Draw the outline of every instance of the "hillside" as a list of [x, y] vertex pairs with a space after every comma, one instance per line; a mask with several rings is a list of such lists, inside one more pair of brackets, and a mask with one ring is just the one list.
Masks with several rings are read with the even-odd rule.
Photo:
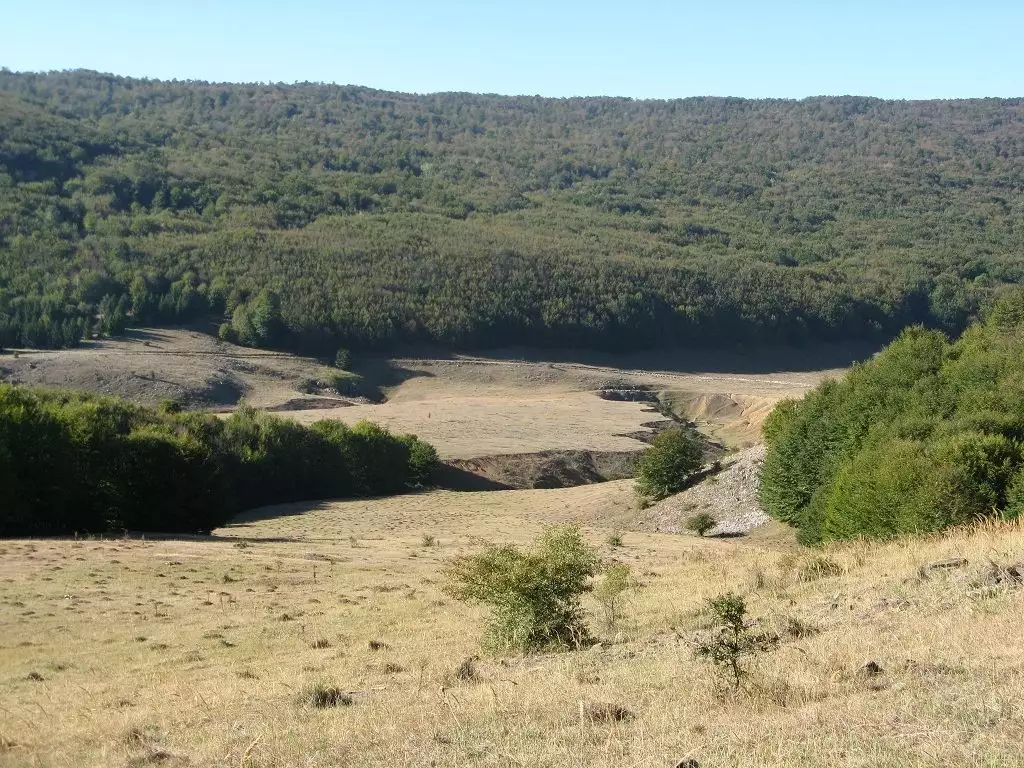
[[[0, 766], [468, 766], [673, 766], [680, 765], [756, 767], [809, 766], [1021, 766], [1022, 701], [1020, 573], [1024, 540], [1018, 523], [882, 544], [858, 542], [820, 552], [660, 533], [624, 533], [619, 548], [605, 542], [634, 515], [631, 484], [614, 482], [568, 489], [431, 494], [287, 506], [249, 515], [205, 540], [14, 540], [0, 544], [0, 696]], [[481, 549], [481, 538], [523, 544], [551, 521], [579, 522], [604, 557], [631, 565], [642, 586], [628, 596], [618, 628], [605, 629], [591, 597], [585, 607], [602, 644], [588, 650], [471, 661], [472, 679], [460, 679], [458, 671], [478, 650], [484, 611], [449, 600], [440, 590], [441, 568], [452, 556]], [[760, 630], [780, 633], [782, 644], [754, 661], [743, 693], [723, 696], [710, 666], [693, 657], [694, 644], [708, 626], [702, 601], [728, 588], [743, 593]], [[318, 682], [350, 692], [347, 706], [317, 709], [299, 700], [304, 688]], [[629, 711], [619, 723], [579, 715], [606, 702]]]
[[0, 346], [64, 347], [93, 332], [120, 332], [127, 323], [163, 325], [197, 319], [226, 320], [224, 336], [252, 345], [332, 354], [338, 346], [390, 348], [402, 343], [474, 348], [519, 344], [610, 349], [824, 340], [886, 340], [913, 321], [955, 332], [999, 286], [1022, 280], [1020, 246], [1024, 223], [1024, 104], [1019, 100], [900, 102], [848, 97], [758, 101], [706, 98], [666, 101], [559, 99], [462, 94], [410, 95], [328, 85], [236, 85], [136, 80], [84, 72], [22, 74], [0, 71]]

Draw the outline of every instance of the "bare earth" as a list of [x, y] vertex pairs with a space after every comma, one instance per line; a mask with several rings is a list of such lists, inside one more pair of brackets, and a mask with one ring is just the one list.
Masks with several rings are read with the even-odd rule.
[[[763, 364], [758, 373], [733, 373], [749, 363], [749, 356], [725, 357], [705, 352], [650, 353], [625, 357], [608, 364], [532, 361], [499, 356], [428, 359], [366, 360], [360, 370], [368, 388], [382, 390], [388, 401], [375, 406], [353, 398], [311, 396], [301, 390], [305, 382], [326, 380], [340, 372], [306, 358], [238, 347], [191, 330], [141, 330], [124, 339], [91, 342], [79, 350], [45, 351], [0, 356], [0, 379], [31, 385], [63, 386], [119, 395], [152, 405], [175, 398], [194, 407], [225, 408], [242, 401], [259, 408], [289, 408], [280, 414], [306, 423], [330, 417], [353, 423], [366, 418], [432, 441], [444, 458], [468, 458], [498, 454], [570, 449], [615, 451], [643, 448], [642, 442], [622, 436], [645, 430], [644, 423], [664, 419], [646, 403], [602, 400], [593, 393], [603, 388], [648, 388], [661, 395], [678, 415], [693, 420], [709, 435], [737, 447], [757, 443], [761, 423], [778, 399], [801, 396], [824, 377], [841, 375], [842, 369], [778, 372]], [[330, 408], [346, 398], [357, 405]], [[302, 407], [316, 401], [319, 408]]]

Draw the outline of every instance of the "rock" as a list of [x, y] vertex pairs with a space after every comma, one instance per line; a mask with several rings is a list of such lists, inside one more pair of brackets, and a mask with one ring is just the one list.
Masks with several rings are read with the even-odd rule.
[[1024, 563], [1017, 564], [1006, 566], [1000, 566], [992, 563], [983, 576], [983, 583], [989, 586], [1000, 586], [1017, 587], [1024, 583]]
[[959, 568], [968, 565], [968, 560], [965, 558], [949, 558], [930, 563], [924, 567], [926, 571], [932, 571], [946, 569]]
[[596, 653], [594, 654], [600, 653], [604, 651], [604, 645], [598, 642], [593, 645], [588, 649], [590, 653]]
[[875, 677], [882, 674], [884, 672], [884, 668], [877, 662], [873, 660], [868, 660], [862, 664], [858, 670], [858, 675], [865, 677]]

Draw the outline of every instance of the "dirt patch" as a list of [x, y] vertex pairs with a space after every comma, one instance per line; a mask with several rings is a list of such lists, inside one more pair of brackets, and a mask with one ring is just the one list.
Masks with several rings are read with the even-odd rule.
[[279, 405], [269, 407], [265, 410], [272, 412], [282, 412], [302, 410], [331, 409], [354, 406], [352, 402], [336, 398], [325, 397], [321, 398], [317, 397], [308, 397], [306, 398], [293, 398]]
[[88, 342], [78, 349], [27, 351], [0, 356], [0, 375], [3, 381], [18, 384], [76, 389], [117, 396], [151, 406], [166, 400], [173, 400], [188, 408], [206, 409], [236, 406], [243, 400], [254, 407], [275, 407], [302, 395], [310, 380], [334, 381], [342, 372], [320, 365], [316, 360], [288, 354], [245, 348], [226, 343], [208, 334], [186, 329], [134, 329], [123, 337]]
[[466, 459], [447, 460], [439, 473], [438, 482], [441, 487], [456, 490], [546, 489], [571, 487], [632, 477], [639, 451], [597, 451], [556, 450], [524, 454], [509, 454]]

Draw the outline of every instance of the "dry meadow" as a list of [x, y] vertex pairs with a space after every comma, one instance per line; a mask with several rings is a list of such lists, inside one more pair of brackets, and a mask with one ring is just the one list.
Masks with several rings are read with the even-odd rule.
[[[1024, 766], [1023, 594], [1008, 566], [1024, 559], [1024, 529], [1000, 525], [919, 540], [805, 551], [778, 529], [728, 541], [625, 531], [620, 547], [607, 540], [636, 514], [628, 481], [566, 489], [470, 493], [434, 492], [388, 499], [296, 505], [260, 511], [204, 540], [139, 539], [8, 541], [0, 543], [0, 765], [7, 766], [507, 766], [675, 766], [691, 759], [699, 766]], [[444, 562], [492, 541], [527, 544], [547, 521], [577, 523], [606, 560], [628, 563], [638, 581], [617, 627], [604, 626], [593, 602], [587, 602], [599, 647], [526, 657], [489, 657], [478, 650], [484, 610], [451, 601], [440, 590]], [[746, 596], [752, 618], [783, 639], [778, 649], [757, 658], [740, 693], [725, 691], [710, 667], [693, 656], [693, 643], [708, 627], [702, 602], [728, 589]], [[337, 706], [313, 707], [302, 694], [317, 683], [341, 689]], [[615, 718], [590, 717], [592, 706], [608, 704], [623, 708]], [[926, 567], [945, 558], [966, 558], [945, 568]]]

